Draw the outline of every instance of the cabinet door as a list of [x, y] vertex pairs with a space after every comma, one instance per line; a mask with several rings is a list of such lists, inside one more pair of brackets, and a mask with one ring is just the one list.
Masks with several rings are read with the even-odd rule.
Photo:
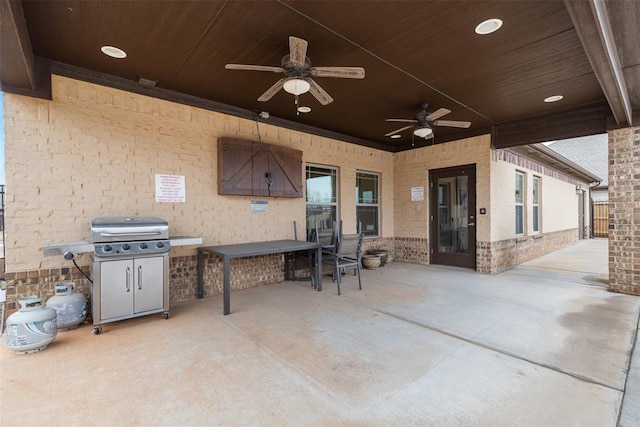
[[303, 197], [302, 186], [302, 151], [271, 145], [269, 155], [269, 171], [271, 179], [270, 192], [270, 196], [279, 197]]
[[246, 195], [284, 197], [303, 197], [302, 186], [302, 151], [286, 147], [231, 138], [220, 138], [218, 142], [218, 193], [230, 195]]
[[134, 313], [140, 313], [145, 311], [163, 309], [164, 295], [163, 281], [164, 275], [164, 257], [153, 257], [151, 258], [137, 258], [134, 263], [134, 272], [133, 270], [135, 288], [134, 303]]
[[271, 171], [269, 167], [270, 145], [267, 144], [254, 142], [253, 147], [252, 172], [253, 170], [252, 187], [252, 195], [257, 196], [269, 196], [270, 187], [273, 179]]
[[130, 315], [133, 313], [134, 290], [133, 275], [133, 260], [116, 260], [116, 261], [101, 262], [100, 289], [100, 296], [101, 320], [105, 320], [118, 317]]
[[252, 195], [253, 163], [253, 141], [238, 140], [231, 138], [221, 138], [218, 143], [218, 194], [239, 195]]

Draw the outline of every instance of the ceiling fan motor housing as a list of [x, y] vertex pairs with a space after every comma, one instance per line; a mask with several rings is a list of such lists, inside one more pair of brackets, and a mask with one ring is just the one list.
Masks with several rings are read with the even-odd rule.
[[305, 77], [309, 74], [311, 67], [311, 62], [309, 58], [305, 56], [305, 63], [301, 66], [297, 63], [291, 62], [289, 53], [282, 58], [281, 62], [281, 66], [284, 70], [284, 74], [290, 77]]

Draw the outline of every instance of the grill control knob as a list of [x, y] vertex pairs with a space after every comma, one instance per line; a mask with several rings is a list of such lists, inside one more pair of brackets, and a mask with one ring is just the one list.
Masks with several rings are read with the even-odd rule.
[[103, 252], [108, 252], [112, 251], [112, 247], [109, 245], [105, 245], [103, 249], [105, 251]]
[[125, 251], [129, 250], [131, 248], [129, 244], [125, 244], [122, 246], [122, 250]]
[[143, 249], [147, 249], [147, 247], [148, 247], [146, 243], [141, 243], [140, 245], [140, 249], [145, 250]]
[[156, 245], [157, 248], [160, 249], [164, 247], [164, 243], [162, 242], [158, 242]]

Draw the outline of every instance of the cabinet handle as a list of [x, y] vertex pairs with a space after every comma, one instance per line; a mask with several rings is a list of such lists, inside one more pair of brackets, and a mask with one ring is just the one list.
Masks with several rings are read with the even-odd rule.
[[138, 290], [142, 290], [142, 266], [139, 266], [138, 269]]
[[126, 292], [130, 292], [130, 280], [131, 272], [130, 267], [127, 267], [126, 270]]

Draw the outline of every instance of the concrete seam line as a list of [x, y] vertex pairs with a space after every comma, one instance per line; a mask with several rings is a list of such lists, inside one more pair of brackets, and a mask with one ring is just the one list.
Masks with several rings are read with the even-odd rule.
[[619, 389], [613, 386], [603, 383], [582, 375], [568, 371], [566, 371], [560, 368], [531, 360], [508, 351], [487, 345], [459, 335], [428, 325], [382, 310], [376, 309], [370, 309], [372, 310], [406, 322], [411, 323], [417, 326], [434, 331], [485, 349], [514, 358], [520, 360], [570, 376], [581, 381], [601, 386], [606, 388], [624, 393], [624, 389]]

